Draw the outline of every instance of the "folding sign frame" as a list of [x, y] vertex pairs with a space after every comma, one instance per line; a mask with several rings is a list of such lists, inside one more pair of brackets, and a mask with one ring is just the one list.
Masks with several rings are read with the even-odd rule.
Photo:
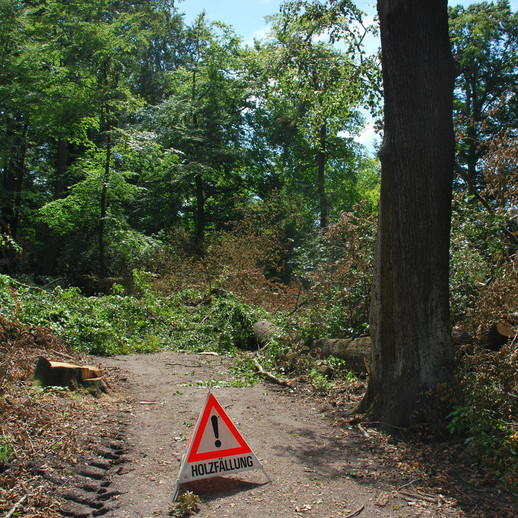
[[270, 478], [259, 461], [228, 416], [209, 389], [194, 429], [189, 440], [186, 453], [183, 459], [173, 495], [172, 502], [176, 499], [181, 484], [185, 482], [256, 469], [261, 469], [270, 483]]

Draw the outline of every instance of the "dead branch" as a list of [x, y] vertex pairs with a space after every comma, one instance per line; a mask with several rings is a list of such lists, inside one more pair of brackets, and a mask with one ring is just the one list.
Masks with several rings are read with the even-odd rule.
[[398, 491], [401, 495], [414, 499], [419, 499], [424, 500], [428, 502], [437, 503], [437, 498], [419, 493], [415, 492], [407, 491], [400, 491], [402, 490]]
[[25, 501], [27, 499], [27, 495], [24, 495], [13, 507], [5, 516], [4, 518], [11, 518], [11, 516], [13, 516], [19, 506], [21, 506]]
[[258, 373], [265, 378], [271, 382], [279, 385], [284, 386], [290, 387], [291, 385], [290, 383], [284, 380], [281, 380], [271, 373], [264, 370], [257, 360], [254, 357], [253, 362], [255, 367]]
[[345, 516], [344, 518], [352, 518], [359, 515], [364, 509], [365, 507], [363, 504], [360, 508], [353, 512]]
[[415, 479], [403, 485], [398, 488], [397, 487], [397, 491], [399, 491], [415, 483], [417, 480], [416, 481]]

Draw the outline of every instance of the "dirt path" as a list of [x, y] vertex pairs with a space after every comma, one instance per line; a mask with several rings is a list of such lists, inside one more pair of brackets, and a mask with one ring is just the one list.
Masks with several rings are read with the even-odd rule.
[[167, 516], [181, 461], [192, 429], [207, 393], [206, 382], [214, 380], [213, 393], [261, 462], [273, 482], [269, 483], [261, 471], [252, 471], [194, 482], [185, 487], [201, 497], [199, 517], [218, 517], [261, 518], [273, 516], [341, 518], [354, 515], [366, 517], [467, 516], [453, 501], [437, 493], [424, 494], [407, 470], [398, 471], [378, 458], [358, 428], [337, 428], [327, 416], [330, 410], [324, 400], [312, 397], [301, 388], [292, 391], [269, 384], [258, 384], [253, 387], [232, 386], [233, 377], [228, 368], [232, 361], [226, 358], [202, 355], [163, 352], [158, 354], [117, 357], [102, 360], [103, 365], [119, 377], [121, 389], [128, 396], [120, 408], [118, 422], [124, 425], [125, 453], [117, 466], [110, 471], [110, 505], [91, 514], [125, 518]]

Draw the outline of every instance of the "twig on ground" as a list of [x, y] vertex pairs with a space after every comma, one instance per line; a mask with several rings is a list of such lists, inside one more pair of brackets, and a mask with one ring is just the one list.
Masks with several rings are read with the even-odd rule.
[[14, 515], [14, 514], [19, 506], [20, 506], [24, 503], [27, 498], [27, 495], [24, 495], [13, 507], [5, 516], [4, 518], [9, 518]]
[[415, 483], [417, 480], [416, 481], [415, 479], [403, 485], [398, 488], [397, 487], [397, 491], [399, 491], [404, 488], [409, 486]]
[[[375, 425], [384, 427], [388, 428], [392, 428], [396, 430], [407, 432], [410, 428], [404, 428], [393, 425], [380, 421], [365, 421], [360, 423], [360, 424], [365, 425]], [[417, 426], [419, 425], [414, 425]]]
[[397, 491], [402, 495], [411, 498], [415, 499], [419, 499], [434, 503], [437, 503], [437, 498], [430, 496], [421, 494], [416, 492], [404, 491]]
[[178, 366], [188, 368], [200, 368], [204, 366], [202, 365], [194, 365], [188, 364], [190, 365], [180, 363], [166, 362], [165, 365], [170, 366]]
[[365, 507], [363, 504], [360, 508], [353, 512], [345, 516], [344, 518], [352, 518], [359, 515], [364, 509]]

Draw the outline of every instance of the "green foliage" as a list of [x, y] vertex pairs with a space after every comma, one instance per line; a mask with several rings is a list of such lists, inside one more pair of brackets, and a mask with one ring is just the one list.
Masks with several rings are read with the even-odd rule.
[[237, 356], [234, 360], [234, 364], [231, 370], [236, 378], [238, 379], [239, 386], [253, 386], [257, 383], [258, 379], [256, 369], [251, 358], [245, 355], [240, 355], [242, 356]]
[[0, 435], [0, 466], [9, 462], [10, 458], [13, 453], [12, 443], [12, 439], [8, 436]]
[[460, 66], [461, 72], [456, 81], [454, 108], [454, 113], [457, 135], [457, 159], [464, 171], [464, 181], [468, 180], [474, 185], [483, 185], [481, 160], [487, 152], [487, 144], [491, 138], [507, 128], [517, 128], [517, 106], [518, 98], [514, 89], [518, 76], [518, 14], [511, 11], [508, 0], [499, 0], [495, 2], [484, 2], [474, 3], [466, 7], [460, 5], [449, 7], [450, 37], [453, 53]]
[[490, 279], [492, 272], [491, 257], [498, 254], [501, 243], [498, 239], [494, 224], [492, 225], [487, 215], [477, 209], [477, 205], [472, 198], [462, 195], [457, 195], [454, 201], [450, 255], [450, 302], [451, 320], [454, 325], [470, 322], [470, 312], [474, 306], [482, 290], [483, 285]]
[[355, 206], [355, 212], [343, 213], [340, 219], [301, 251], [299, 263], [301, 273], [311, 284], [308, 310], [302, 315], [298, 326], [305, 340], [327, 337], [335, 338], [357, 336], [365, 332], [368, 326], [368, 315], [370, 303], [370, 290], [374, 251], [375, 232], [376, 228], [374, 215], [369, 212], [367, 203]]
[[459, 359], [457, 392], [452, 398], [459, 402], [448, 417], [449, 421], [448, 428], [450, 432], [462, 438], [469, 451], [481, 462], [485, 468], [491, 470], [498, 476], [502, 478], [507, 488], [514, 491], [518, 491], [518, 433], [516, 419], [518, 412], [518, 382], [516, 376], [518, 369], [517, 345], [509, 342], [499, 353], [477, 350], [472, 351], [466, 350], [461, 351]]
[[3, 256], [7, 255], [11, 253], [16, 254], [22, 254], [23, 249], [13, 238], [13, 237], [9, 235], [4, 233], [0, 233], [0, 250]]
[[16, 318], [21, 322], [32, 326], [49, 328], [56, 334], [64, 337], [78, 350], [96, 354], [127, 354], [133, 352], [151, 352], [166, 348], [182, 350], [229, 352], [241, 348], [250, 348], [254, 342], [253, 324], [265, 315], [264, 311], [245, 304], [230, 295], [206, 296], [198, 292], [184, 292], [168, 298], [153, 290], [151, 282], [152, 275], [135, 270], [133, 288], [137, 296], [122, 295], [121, 286], [116, 286], [114, 294], [100, 297], [84, 297], [77, 288], [64, 289], [59, 287], [51, 291], [39, 289], [18, 283], [6, 276], [1, 276], [0, 299], [2, 317]]
[[518, 246], [518, 225], [514, 219], [518, 188], [518, 140], [508, 135], [498, 135], [488, 145], [489, 151], [484, 160], [484, 175], [485, 189], [475, 197], [459, 194], [454, 200], [451, 247], [450, 289], [451, 295], [452, 323], [465, 325], [474, 329], [480, 326], [487, 327], [501, 320], [508, 320], [518, 307], [518, 275], [516, 269]]
[[[518, 150], [517, 141], [509, 135], [500, 135], [489, 141], [482, 171], [486, 188], [474, 197], [459, 194], [455, 199], [453, 214], [450, 282], [452, 323], [468, 329], [474, 334], [476, 345], [480, 336], [476, 333], [502, 321], [512, 322], [518, 304], [517, 225], [513, 220], [518, 184], [517, 168]], [[501, 478], [509, 489], [518, 491], [518, 438], [516, 417], [518, 413], [518, 365], [517, 342], [514, 338], [498, 352], [482, 350], [476, 346], [464, 346], [458, 353], [456, 393], [450, 395], [454, 408], [450, 414], [448, 427], [451, 433], [464, 441], [469, 451], [482, 466]]]
[[199, 505], [201, 502], [199, 496], [190, 491], [186, 491], [178, 496], [177, 501], [174, 505], [172, 505], [169, 512], [169, 516], [172, 516], [178, 518], [182, 518], [194, 515], [199, 511]]
[[325, 392], [329, 390], [332, 385], [326, 376], [317, 369], [314, 368], [309, 371], [309, 377], [312, 388], [318, 392]]
[[359, 133], [364, 123], [360, 108], [368, 103], [374, 108], [377, 89], [377, 59], [373, 56], [366, 56], [360, 42], [365, 34], [374, 29], [361, 23], [361, 13], [349, 4], [330, 6], [318, 0], [294, 1], [283, 3], [279, 14], [272, 17], [273, 29], [270, 38], [256, 57], [263, 70], [264, 82], [261, 95], [265, 100], [257, 111], [263, 128], [259, 130], [264, 137], [275, 176], [288, 192], [300, 194], [322, 227], [326, 226], [330, 217], [337, 217], [341, 211], [349, 209], [367, 193], [358, 193], [358, 178], [371, 167], [363, 158], [363, 148], [354, 142], [353, 136]]
[[183, 315], [176, 321], [170, 336], [176, 348], [194, 350], [234, 351], [238, 348], [249, 348], [254, 345], [253, 324], [265, 315], [265, 311], [245, 304], [231, 295], [223, 296], [222, 295], [211, 296], [195, 308], [186, 308]]

